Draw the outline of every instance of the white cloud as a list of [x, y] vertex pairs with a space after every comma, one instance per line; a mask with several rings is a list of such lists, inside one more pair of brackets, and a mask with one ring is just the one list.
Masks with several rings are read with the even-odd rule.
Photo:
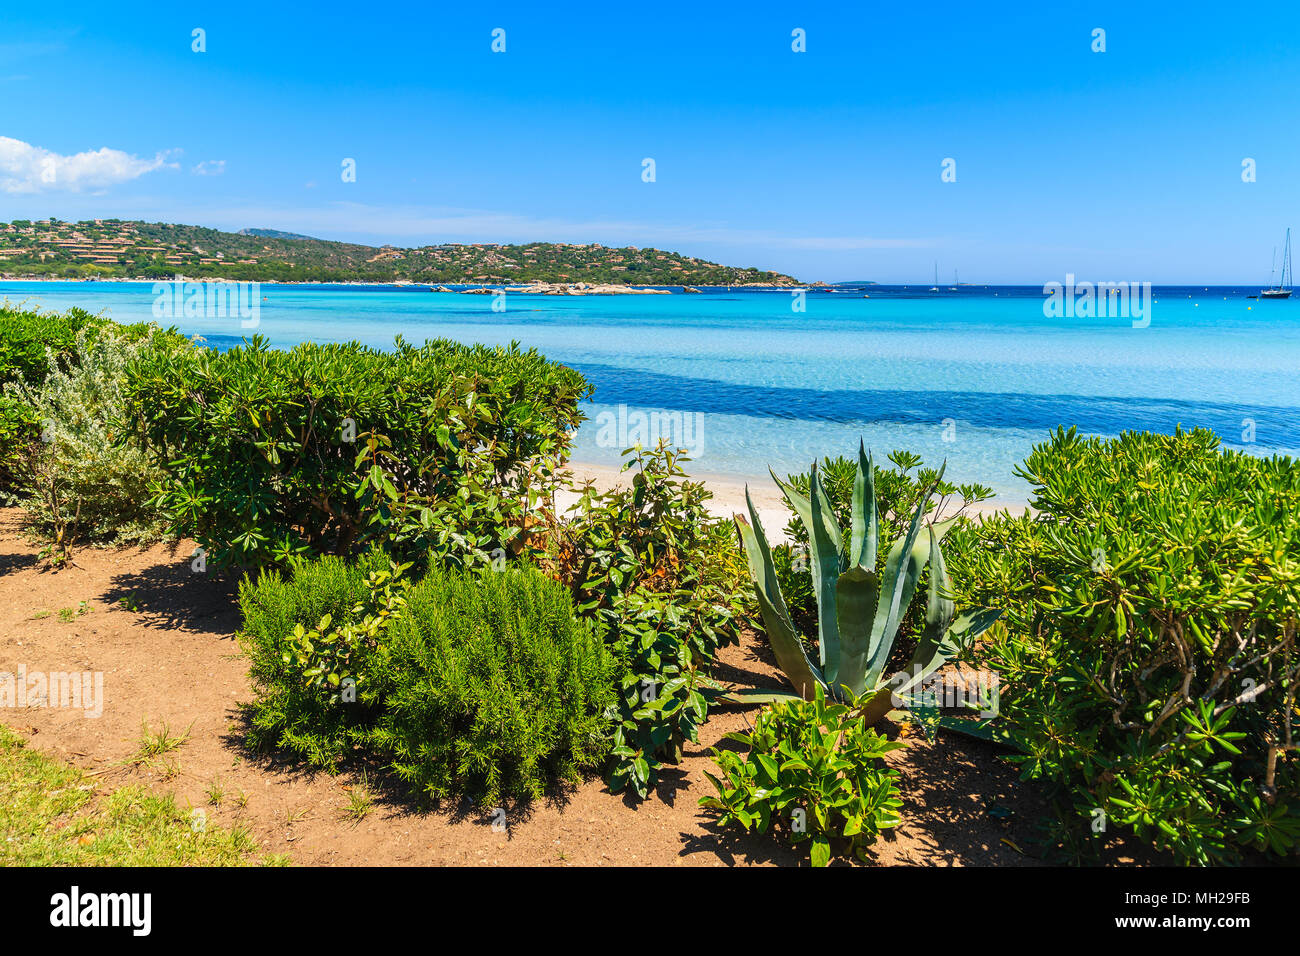
[[13, 194], [27, 194], [55, 191], [80, 192], [84, 190], [102, 190], [110, 186], [135, 179], [147, 173], [164, 168], [176, 169], [179, 165], [169, 161], [172, 151], [159, 152], [153, 159], [143, 159], [115, 149], [105, 148], [65, 156], [9, 137], [0, 136], [0, 190]]
[[193, 167], [192, 172], [197, 175], [206, 176], [219, 176], [224, 174], [226, 164], [226, 160], [205, 160]]

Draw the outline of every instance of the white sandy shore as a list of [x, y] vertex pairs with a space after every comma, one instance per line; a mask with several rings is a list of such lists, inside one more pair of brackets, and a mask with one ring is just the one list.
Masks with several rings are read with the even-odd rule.
[[[749, 479], [749, 490], [769, 538], [774, 541], [784, 539], [783, 530], [791, 514], [770, 475]], [[730, 517], [736, 513], [747, 514], [745, 499], [745, 479], [736, 477], [693, 473], [690, 479], [703, 482], [713, 496], [708, 505], [709, 512], [718, 517]], [[620, 472], [616, 466], [571, 461], [568, 468], [577, 482], [591, 481], [597, 489], [604, 490], [618, 486], [626, 486], [631, 480], [631, 472]], [[970, 506], [966, 513], [975, 516], [990, 515], [1005, 509], [1018, 514], [1029, 507], [1025, 501], [993, 500]], [[577, 495], [563, 495], [558, 499], [562, 507], [567, 507], [576, 499]]]

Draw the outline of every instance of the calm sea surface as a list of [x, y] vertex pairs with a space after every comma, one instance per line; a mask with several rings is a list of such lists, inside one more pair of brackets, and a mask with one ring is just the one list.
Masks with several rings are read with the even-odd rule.
[[[1300, 454], [1300, 300], [1275, 302], [1250, 299], [1254, 289], [1156, 288], [1148, 327], [1136, 329], [1130, 318], [1045, 318], [1041, 288], [975, 288], [929, 293], [922, 287], [869, 287], [847, 292], [809, 292], [799, 313], [789, 292], [724, 291], [674, 295], [570, 297], [507, 295], [504, 311], [493, 311], [493, 296], [429, 292], [425, 287], [377, 288], [263, 285], [258, 328], [245, 331], [237, 319], [166, 319], [222, 348], [256, 331], [281, 348], [303, 341], [356, 340], [386, 348], [399, 333], [412, 342], [437, 337], [484, 343], [521, 342], [582, 371], [597, 388], [573, 455], [580, 462], [615, 463], [623, 437], [637, 438], [658, 411], [660, 428], [685, 426], [697, 473], [749, 477], [805, 467], [816, 456], [852, 453], [861, 435], [878, 456], [899, 447], [921, 453], [928, 463], [947, 459], [950, 479], [987, 483], [1006, 500], [1025, 500], [1028, 491], [1012, 470], [1034, 444], [1061, 423], [1108, 436], [1129, 429], [1170, 431], [1177, 425], [1211, 427], [1229, 444], [1259, 453]], [[80, 306], [124, 322], [152, 319], [154, 298], [150, 284], [0, 282], [0, 297], [52, 309]]]

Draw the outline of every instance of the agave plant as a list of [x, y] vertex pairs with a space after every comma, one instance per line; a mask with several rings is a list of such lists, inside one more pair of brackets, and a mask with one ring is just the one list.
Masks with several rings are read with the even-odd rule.
[[[819, 686], [827, 697], [842, 701], [859, 699], [871, 724], [892, 710], [894, 696], [902, 697], [992, 625], [1002, 613], [999, 609], [975, 609], [957, 616], [940, 543], [956, 519], [925, 523], [926, 506], [945, 469], [922, 496], [905, 537], [895, 542], [878, 572], [879, 527], [872, 460], [860, 442], [847, 546], [814, 463], [807, 497], [772, 474], [808, 532], [812, 579], [818, 614], [819, 662], [810, 660], [789, 613], [776, 576], [770, 547], [747, 487], [746, 496], [752, 527], [741, 514], [734, 517], [747, 558], [767, 636], [781, 669], [797, 692], [739, 691], [731, 697], [758, 703], [791, 698], [813, 699]], [[886, 680], [883, 675], [902, 620], [914, 596], [920, 576], [928, 563], [931, 567], [924, 627], [909, 666]]]

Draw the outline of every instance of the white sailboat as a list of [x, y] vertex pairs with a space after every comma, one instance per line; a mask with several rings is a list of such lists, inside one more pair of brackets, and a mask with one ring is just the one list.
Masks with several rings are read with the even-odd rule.
[[[1260, 299], [1285, 299], [1290, 297], [1292, 293], [1291, 259], [1290, 238], [1291, 231], [1288, 227], [1286, 234], [1282, 269], [1278, 284], [1262, 291], [1259, 294]], [[1270, 286], [1272, 282], [1272, 273], [1270, 279]]]
[[934, 265], [934, 285], [930, 288], [929, 292], [936, 292], [940, 291], [938, 285], [938, 274], [937, 259]]

